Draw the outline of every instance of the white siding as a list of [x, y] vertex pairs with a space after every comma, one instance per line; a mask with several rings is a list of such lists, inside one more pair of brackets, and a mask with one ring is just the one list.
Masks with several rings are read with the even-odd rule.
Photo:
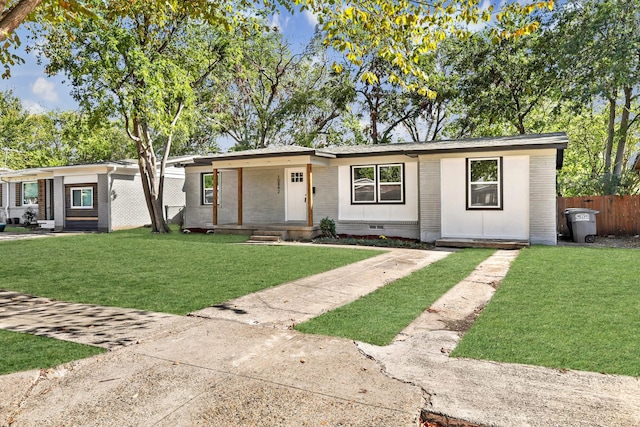
[[[409, 221], [418, 223], [418, 166], [417, 161], [404, 162], [404, 182], [405, 202], [401, 204], [351, 204], [351, 165], [342, 165], [338, 167], [339, 221], [370, 221], [383, 223], [394, 221], [405, 222]], [[398, 163], [397, 159], [374, 158], [358, 159], [352, 165]]]
[[[506, 239], [529, 239], [529, 155], [503, 155], [502, 195], [503, 205], [503, 210], [466, 210], [466, 165], [465, 158], [445, 158], [441, 160], [442, 216], [442, 237], [449, 238], [483, 238]], [[483, 155], [474, 155], [469, 158], [499, 155], [490, 153]]]

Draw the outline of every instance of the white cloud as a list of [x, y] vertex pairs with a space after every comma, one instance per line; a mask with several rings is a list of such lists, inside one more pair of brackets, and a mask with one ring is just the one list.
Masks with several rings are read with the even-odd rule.
[[276, 13], [276, 14], [272, 15], [271, 19], [269, 23], [269, 26], [273, 28], [273, 27], [277, 28], [280, 32], [284, 31], [289, 23], [290, 19], [290, 17], [286, 17], [283, 19], [282, 15]]
[[32, 100], [27, 99], [23, 99], [22, 101], [22, 105], [24, 109], [28, 111], [29, 114], [42, 114], [46, 112], [46, 110], [43, 106], [36, 102]]
[[304, 16], [309, 24], [315, 27], [319, 23], [318, 16], [312, 12], [308, 10], [305, 10], [302, 12]]
[[55, 102], [58, 100], [58, 95], [55, 84], [47, 80], [43, 77], [38, 77], [35, 82], [31, 86], [31, 92], [46, 101]]

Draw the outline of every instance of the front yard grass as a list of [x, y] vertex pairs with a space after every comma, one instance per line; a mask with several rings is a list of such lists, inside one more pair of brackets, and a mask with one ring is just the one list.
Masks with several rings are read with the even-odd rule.
[[74, 360], [89, 357], [107, 351], [101, 348], [48, 338], [7, 331], [0, 330], [0, 375], [31, 369], [45, 369]]
[[640, 252], [635, 249], [581, 248], [553, 247], [532, 247], [521, 251], [500, 287], [485, 309], [454, 351], [451, 356], [546, 366], [554, 368], [581, 370], [635, 376], [640, 376], [640, 285], [638, 271]]
[[338, 336], [382, 346], [390, 344], [394, 337], [399, 333], [435, 301], [452, 287], [471, 273], [477, 266], [495, 251], [487, 249], [467, 249], [453, 253], [441, 260], [411, 274], [395, 281], [347, 305], [343, 306], [303, 323], [296, 325], [295, 329], [307, 333]]
[[246, 236], [190, 234], [153, 235], [147, 228], [103, 234], [88, 234], [2, 242], [1, 288], [64, 301], [132, 308], [183, 315], [196, 310], [269, 287], [346, 265], [377, 255], [378, 251], [306, 246], [273, 246], [224, 244], [245, 241]]

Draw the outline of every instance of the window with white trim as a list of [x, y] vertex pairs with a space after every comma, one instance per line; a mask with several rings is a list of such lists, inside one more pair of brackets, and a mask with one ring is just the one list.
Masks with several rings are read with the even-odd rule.
[[[206, 173], [202, 175], [202, 205], [213, 205], [213, 173]], [[218, 171], [217, 178], [217, 204], [220, 205], [220, 174]]]
[[38, 185], [36, 181], [29, 182], [22, 182], [22, 205], [34, 205], [38, 204]]
[[352, 185], [351, 198], [352, 204], [374, 204], [397, 203], [404, 203], [404, 164], [381, 164], [379, 165], [372, 165], [352, 166], [351, 171]]
[[76, 187], [70, 189], [71, 193], [71, 209], [88, 209], [93, 208], [93, 187]]
[[467, 209], [502, 209], [502, 157], [496, 158], [489, 158], [467, 159]]

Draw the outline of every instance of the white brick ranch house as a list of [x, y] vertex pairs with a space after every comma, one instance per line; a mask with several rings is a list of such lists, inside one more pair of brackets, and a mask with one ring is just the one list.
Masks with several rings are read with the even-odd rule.
[[555, 245], [557, 241], [556, 224], [556, 170], [562, 166], [562, 154], [568, 143], [565, 133], [400, 144], [314, 148], [287, 146], [195, 157], [184, 163], [186, 202], [183, 225], [187, 229], [220, 232], [253, 233], [272, 230], [286, 238], [310, 238], [319, 235], [319, 221], [325, 217], [335, 221], [338, 233], [352, 235], [380, 235], [409, 238], [429, 242], [441, 239], [510, 239], [535, 244]]

